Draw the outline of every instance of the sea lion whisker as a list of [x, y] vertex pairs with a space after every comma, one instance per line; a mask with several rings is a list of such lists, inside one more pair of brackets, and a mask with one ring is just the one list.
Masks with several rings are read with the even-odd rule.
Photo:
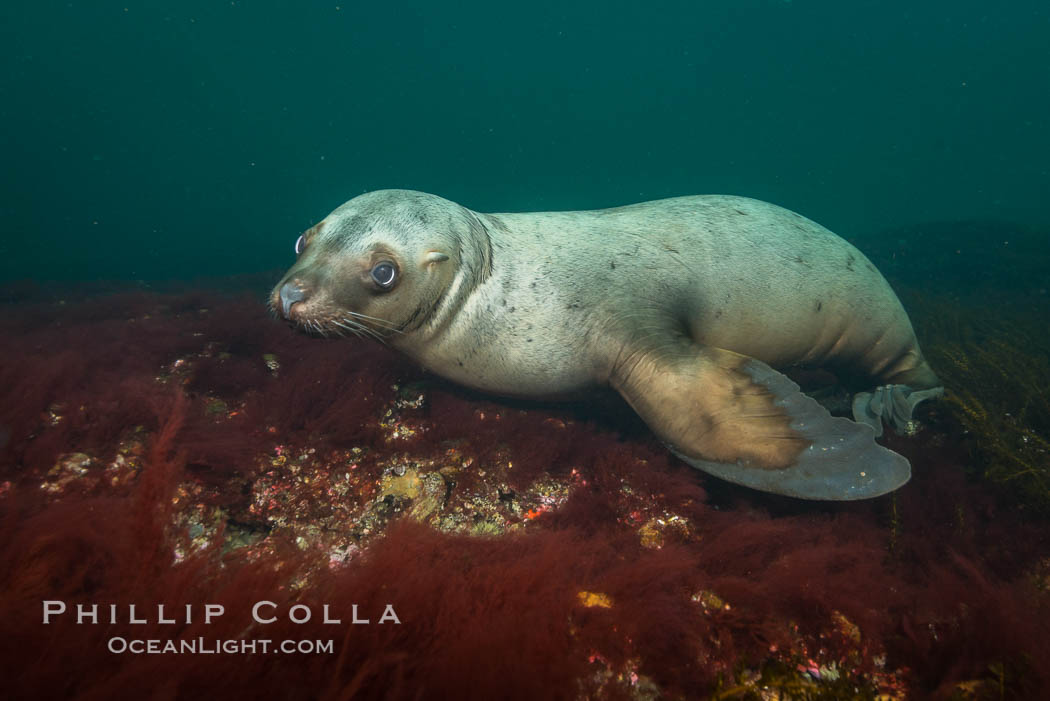
[[332, 320], [331, 323], [340, 328], [350, 332], [356, 336], [360, 336], [360, 332], [357, 329], [340, 322], [336, 320]]
[[363, 333], [375, 334], [375, 330], [358, 321], [351, 316], [345, 316], [341, 318], [342, 323], [346, 324], [358, 330]]
[[352, 320], [344, 318], [341, 322], [332, 318], [331, 323], [335, 324], [350, 331], [356, 336], [360, 338], [367, 336], [382, 341], [382, 339], [376, 335], [374, 331]]
[[359, 322], [348, 317], [344, 317], [343, 321], [351, 325], [357, 329], [362, 333], [384, 344], [386, 343], [385, 339], [377, 332], [366, 325]]
[[397, 333], [404, 333], [393, 322], [383, 319], [351, 311], [345, 312], [353, 317], [368, 320], [379, 324], [387, 330], [393, 331]]

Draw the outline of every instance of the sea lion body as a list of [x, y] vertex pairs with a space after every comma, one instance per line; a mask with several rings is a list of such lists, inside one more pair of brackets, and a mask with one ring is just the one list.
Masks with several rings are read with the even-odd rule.
[[493, 268], [456, 313], [453, 321], [432, 335], [392, 340], [392, 344], [434, 371], [460, 383], [491, 392], [539, 397], [558, 395], [607, 382], [610, 364], [636, 344], [661, 345], [661, 337], [646, 339], [645, 334], [684, 333], [700, 344], [731, 350], [778, 367], [801, 365], [842, 368], [881, 384], [889, 382], [932, 386], [937, 380], [922, 359], [908, 316], [885, 279], [859, 250], [816, 223], [775, 205], [741, 197], [697, 195], [598, 211], [476, 215], [486, 227], [493, 252]]
[[[886, 280], [860, 251], [820, 225], [778, 206], [738, 196], [682, 197], [602, 210], [567, 212], [481, 214], [429, 194], [393, 190], [366, 194], [344, 204], [306, 235], [303, 255], [274, 290], [272, 304], [291, 320], [320, 331], [351, 327], [378, 337], [445, 378], [491, 393], [529, 397], [561, 397], [606, 384], [616, 388], [678, 455], [704, 470], [757, 488], [811, 498], [858, 498], [872, 495], [903, 479], [899, 456], [878, 446], [862, 425], [831, 417], [770, 367], [827, 366], [869, 384], [934, 389], [938, 380], [923, 358], [907, 315]], [[874, 485], [864, 469], [844, 487], [820, 471], [841, 472], [858, 459], [880, 464], [890, 477]], [[396, 271], [389, 290], [374, 281], [376, 269]], [[843, 456], [818, 470], [812, 467], [832, 453]], [[879, 394], [874, 418], [881, 429]]]

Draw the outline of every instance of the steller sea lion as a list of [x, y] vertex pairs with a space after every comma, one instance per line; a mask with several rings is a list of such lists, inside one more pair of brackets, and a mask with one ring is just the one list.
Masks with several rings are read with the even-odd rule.
[[[297, 261], [272, 291], [270, 307], [303, 330], [327, 334], [355, 333], [387, 343], [445, 378], [488, 392], [525, 397], [564, 397], [601, 384], [615, 388], [671, 450], [691, 465], [722, 478], [761, 490], [809, 499], [846, 500], [878, 496], [899, 487], [911, 477], [908, 460], [874, 442], [884, 420], [899, 428], [909, 421], [915, 404], [943, 391], [920, 350], [907, 314], [885, 279], [859, 250], [815, 222], [770, 203], [734, 196], [681, 197], [594, 211], [482, 214], [431, 194], [401, 190], [365, 193], [340, 206], [296, 241]], [[855, 421], [834, 416], [773, 367], [825, 366], [867, 383], [853, 401]]]

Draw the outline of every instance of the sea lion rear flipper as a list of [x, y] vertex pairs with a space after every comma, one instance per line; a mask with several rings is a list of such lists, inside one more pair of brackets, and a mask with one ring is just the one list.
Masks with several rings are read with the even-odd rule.
[[801, 498], [825, 500], [851, 500], [880, 496], [905, 484], [911, 475], [907, 459], [875, 443], [872, 427], [829, 414], [819, 403], [799, 391], [798, 385], [760, 361], [725, 350], [690, 345], [673, 352], [649, 352], [636, 357], [613, 372], [610, 382], [676, 454], [693, 466], [720, 478], [760, 490]]
[[852, 406], [855, 421], [871, 426], [877, 437], [883, 434], [883, 421], [891, 425], [897, 434], [902, 435], [911, 433], [911, 420], [914, 409], [920, 402], [943, 395], [944, 387], [935, 387], [922, 390], [915, 390], [903, 384], [891, 384], [877, 387], [871, 392], [860, 392], [855, 395]]

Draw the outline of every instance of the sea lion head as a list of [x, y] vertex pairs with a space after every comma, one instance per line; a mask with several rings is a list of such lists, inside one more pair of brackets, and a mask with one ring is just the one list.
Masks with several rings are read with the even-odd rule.
[[442, 305], [472, 249], [468, 244], [476, 217], [465, 208], [436, 196], [401, 190], [369, 192], [345, 203], [299, 237], [294, 247], [299, 258], [269, 295], [271, 310], [304, 331], [327, 335], [367, 335], [381, 340], [410, 333], [431, 321], [436, 309]]

